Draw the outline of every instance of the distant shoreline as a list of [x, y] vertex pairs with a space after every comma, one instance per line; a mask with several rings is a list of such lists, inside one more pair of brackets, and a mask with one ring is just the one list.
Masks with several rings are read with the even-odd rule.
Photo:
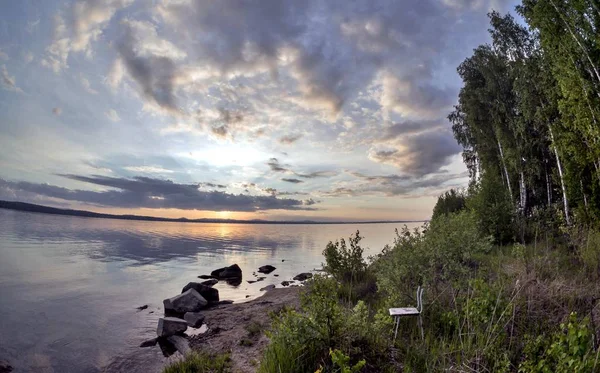
[[416, 220], [412, 221], [398, 220], [362, 221], [339, 221], [323, 222], [310, 220], [296, 221], [253, 220], [225, 219], [199, 218], [201, 219], [173, 218], [157, 217], [137, 215], [122, 215], [99, 213], [84, 210], [64, 209], [22, 202], [0, 200], [0, 208], [5, 209], [27, 212], [93, 218], [98, 218], [143, 221], [176, 222], [193, 223], [217, 223], [240, 224], [270, 224], [293, 225], [312, 224], [310, 225], [371, 224], [400, 223], [420, 223], [427, 220]]

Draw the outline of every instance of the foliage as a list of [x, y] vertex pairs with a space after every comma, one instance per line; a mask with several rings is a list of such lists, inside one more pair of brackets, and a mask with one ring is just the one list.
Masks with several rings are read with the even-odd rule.
[[519, 365], [519, 373], [546, 373], [555, 372], [559, 373], [576, 372], [584, 373], [589, 372], [596, 372], [598, 367], [600, 367], [598, 360], [598, 352], [594, 353], [593, 342], [593, 335], [589, 325], [589, 319], [578, 320], [575, 313], [570, 313], [568, 325], [563, 323], [560, 326], [560, 331], [556, 332], [550, 339], [544, 339], [542, 335], [535, 338], [530, 338], [525, 348], [526, 359]]
[[380, 292], [391, 302], [404, 303], [411, 300], [417, 287], [423, 285], [436, 287], [449, 282], [465, 282], [476, 264], [475, 257], [490, 251], [491, 247], [490, 239], [484, 236], [479, 232], [474, 213], [467, 211], [457, 213], [440, 217], [434, 221], [426, 228], [425, 233], [416, 230], [412, 232], [405, 227], [401, 232], [397, 232], [397, 236], [393, 247], [384, 249], [374, 264]]
[[495, 242], [499, 244], [507, 243], [513, 241], [515, 236], [515, 221], [514, 210], [507, 191], [502, 187], [502, 182], [499, 178], [492, 175], [486, 175], [479, 184], [472, 185], [469, 191], [469, 195], [466, 202], [469, 209], [474, 213], [479, 230], [486, 235], [492, 236]]
[[450, 189], [438, 197], [436, 204], [433, 209], [432, 220], [434, 220], [438, 217], [442, 215], [446, 215], [463, 210], [466, 207], [465, 202], [465, 197], [464, 193], [458, 190], [454, 189]]
[[349, 247], [343, 238], [334, 243], [330, 241], [323, 252], [326, 262], [325, 270], [331, 274], [336, 280], [341, 281], [356, 282], [361, 281], [366, 275], [367, 265], [363, 257], [364, 249], [359, 245], [362, 238], [357, 230], [355, 235], [350, 237], [348, 241]]
[[218, 355], [215, 354], [201, 353], [194, 352], [187, 355], [183, 360], [175, 362], [168, 366], [163, 371], [163, 373], [227, 373], [232, 372], [230, 358], [228, 354]]

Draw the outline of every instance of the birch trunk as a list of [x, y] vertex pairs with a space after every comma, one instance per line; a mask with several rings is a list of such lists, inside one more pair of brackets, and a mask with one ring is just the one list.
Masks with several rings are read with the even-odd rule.
[[547, 189], [547, 206], [550, 206], [551, 204], [552, 199], [552, 195], [550, 179], [547, 168], [546, 168], [545, 172]]
[[554, 139], [553, 133], [550, 125], [548, 126], [551, 139], [554, 152], [556, 157], [557, 165], [558, 170], [561, 183], [561, 188], [563, 196], [563, 200], [564, 208], [565, 218], [567, 225], [571, 225], [570, 218], [568, 201], [566, 193], [566, 189], [564, 179], [561, 162], [560, 163], [560, 158], [558, 152]]
[[501, 158], [502, 165], [503, 167], [506, 180], [510, 198], [511, 202], [514, 201], [513, 198], [512, 188], [510, 182], [510, 180], [505, 161], [503, 151], [503, 149], [499, 140], [497, 140], [497, 142]]
[[523, 211], [524, 212], [526, 208], [527, 199], [525, 182], [524, 178], [524, 174], [522, 170], [520, 173], [520, 180], [519, 184], [520, 190], [520, 206]]

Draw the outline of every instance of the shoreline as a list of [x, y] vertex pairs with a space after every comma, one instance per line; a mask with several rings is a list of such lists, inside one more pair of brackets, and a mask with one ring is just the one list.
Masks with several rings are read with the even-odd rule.
[[229, 353], [234, 371], [255, 372], [259, 365], [264, 348], [268, 345], [269, 341], [264, 332], [271, 324], [271, 314], [280, 312], [285, 307], [297, 309], [299, 305], [301, 286], [286, 287], [270, 289], [260, 296], [247, 302], [220, 305], [201, 311], [205, 317], [204, 324], [207, 328], [207, 332], [192, 335], [187, 338], [192, 351], [205, 352], [220, 354]]

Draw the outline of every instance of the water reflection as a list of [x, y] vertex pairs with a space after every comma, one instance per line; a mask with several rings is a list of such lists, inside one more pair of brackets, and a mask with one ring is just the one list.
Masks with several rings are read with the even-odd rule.
[[[139, 344], [155, 335], [156, 321], [162, 314], [162, 300], [180, 292], [184, 285], [217, 268], [236, 263], [243, 269], [242, 282], [233, 286], [221, 281], [215, 286], [220, 292], [221, 298], [242, 301], [258, 296], [262, 287], [290, 279], [296, 274], [320, 267], [322, 260], [321, 253], [327, 241], [349, 236], [359, 228], [365, 237], [364, 243], [376, 252], [393, 240], [395, 224], [365, 225], [243, 225], [142, 222], [46, 215], [0, 210], [0, 354], [0, 359], [7, 359], [18, 371], [77, 372], [117, 371], [140, 372], [159, 371], [165, 360], [159, 347], [139, 349]], [[251, 284], [246, 281], [255, 279], [252, 273], [267, 263], [278, 268], [263, 281]], [[135, 307], [148, 303], [148, 309], [138, 312]]]

